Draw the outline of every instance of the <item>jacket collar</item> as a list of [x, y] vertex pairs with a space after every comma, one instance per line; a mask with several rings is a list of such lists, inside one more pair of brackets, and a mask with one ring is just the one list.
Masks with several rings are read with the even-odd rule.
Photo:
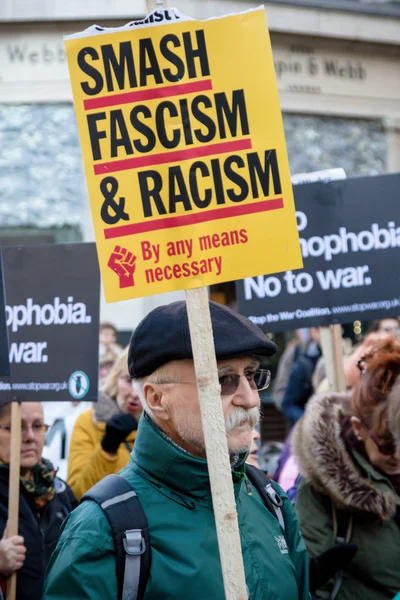
[[[151, 420], [145, 412], [140, 421], [134, 447], [131, 458], [143, 476], [156, 484], [166, 486], [178, 494], [189, 495], [200, 498], [210, 495], [210, 487], [207, 461], [193, 456], [182, 449], [166, 436]], [[235, 484], [240, 484], [244, 477], [244, 462], [247, 455], [243, 455], [233, 470], [233, 479]]]
[[350, 414], [350, 406], [351, 394], [316, 395], [308, 402], [306, 412], [294, 429], [291, 448], [298, 459], [300, 471], [303, 478], [311, 482], [314, 487], [331, 498], [337, 507], [354, 509], [375, 514], [383, 520], [394, 516], [399, 499], [387, 478], [376, 470], [370, 463], [357, 453], [352, 456], [347, 449], [341, 434], [341, 421], [343, 417]]

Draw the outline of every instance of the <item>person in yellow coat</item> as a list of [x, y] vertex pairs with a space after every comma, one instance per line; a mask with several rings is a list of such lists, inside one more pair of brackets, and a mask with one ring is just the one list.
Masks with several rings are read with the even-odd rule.
[[78, 417], [72, 433], [68, 459], [68, 483], [79, 500], [85, 492], [106, 475], [116, 473], [127, 464], [136, 436], [136, 431], [142, 408], [139, 398], [132, 387], [127, 365], [127, 347], [119, 356], [101, 388], [98, 402]]

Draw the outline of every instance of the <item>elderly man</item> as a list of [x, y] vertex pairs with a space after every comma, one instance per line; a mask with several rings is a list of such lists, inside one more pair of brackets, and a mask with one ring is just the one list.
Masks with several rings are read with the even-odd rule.
[[[138, 326], [132, 337], [128, 359], [129, 370], [142, 401], [144, 409], [131, 459], [121, 475], [134, 489], [147, 517], [151, 549], [151, 565], [143, 596], [145, 600], [221, 600], [225, 598], [197, 392], [186, 306], [183, 301], [154, 309]], [[283, 502], [284, 531], [275, 516], [268, 510], [256, 489], [247, 479], [245, 462], [252, 440], [252, 430], [259, 418], [260, 401], [258, 391], [269, 384], [269, 372], [260, 369], [259, 358], [274, 354], [276, 347], [253, 323], [228, 308], [210, 302], [210, 306], [221, 391], [221, 400], [226, 422], [247, 587], [251, 600], [305, 600], [309, 598], [307, 554], [292, 507], [283, 492], [279, 489]], [[67, 520], [50, 565], [44, 598], [48, 600], [65, 599], [116, 600], [118, 596], [115, 554], [111, 529], [103, 510], [94, 502], [84, 501]], [[134, 592], [126, 598], [137, 598]]]

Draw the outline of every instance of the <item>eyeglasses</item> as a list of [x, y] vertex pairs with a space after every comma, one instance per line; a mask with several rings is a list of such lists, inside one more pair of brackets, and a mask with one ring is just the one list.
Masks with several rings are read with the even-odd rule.
[[[228, 396], [234, 394], [237, 390], [239, 386], [241, 377], [245, 377], [253, 390], [262, 391], [268, 388], [271, 380], [271, 372], [266, 369], [261, 369], [256, 371], [250, 370], [241, 375], [235, 374], [228, 374], [219, 376], [219, 383], [221, 387], [221, 396]], [[187, 382], [181, 381], [177, 382], [169, 381], [157, 381], [158, 384], [192, 384], [195, 382]], [[150, 381], [149, 381], [149, 383], [155, 383]]]
[[[30, 427], [35, 435], [45, 433], [48, 431], [49, 427], [48, 425], [42, 424], [36, 424], [30, 425], [22, 424], [21, 426], [21, 430], [22, 434], [26, 434], [26, 433]], [[11, 431], [11, 425], [0, 425], [0, 429], [9, 432]]]
[[245, 377], [253, 390], [261, 391], [268, 388], [271, 380], [271, 371], [264, 369], [254, 371], [246, 371], [243, 375], [233, 374], [227, 374], [219, 377], [219, 381], [221, 388], [221, 395], [225, 396], [234, 394], [237, 390], [239, 386], [241, 377]]
[[370, 437], [376, 445], [379, 451], [383, 455], [388, 456], [392, 456], [396, 453], [397, 449], [396, 444], [393, 438], [391, 437], [384, 441], [385, 442], [380, 442], [371, 432], [369, 428], [363, 420], [359, 417], [358, 417], [361, 423], [368, 432]]

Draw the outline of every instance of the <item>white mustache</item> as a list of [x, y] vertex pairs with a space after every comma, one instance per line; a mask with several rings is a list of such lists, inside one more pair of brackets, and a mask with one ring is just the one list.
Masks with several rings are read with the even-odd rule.
[[225, 421], [225, 427], [227, 433], [233, 429], [248, 422], [251, 428], [252, 428], [259, 422], [260, 418], [260, 413], [259, 408], [255, 407], [249, 409], [245, 409], [241, 407], [237, 407], [229, 413]]

